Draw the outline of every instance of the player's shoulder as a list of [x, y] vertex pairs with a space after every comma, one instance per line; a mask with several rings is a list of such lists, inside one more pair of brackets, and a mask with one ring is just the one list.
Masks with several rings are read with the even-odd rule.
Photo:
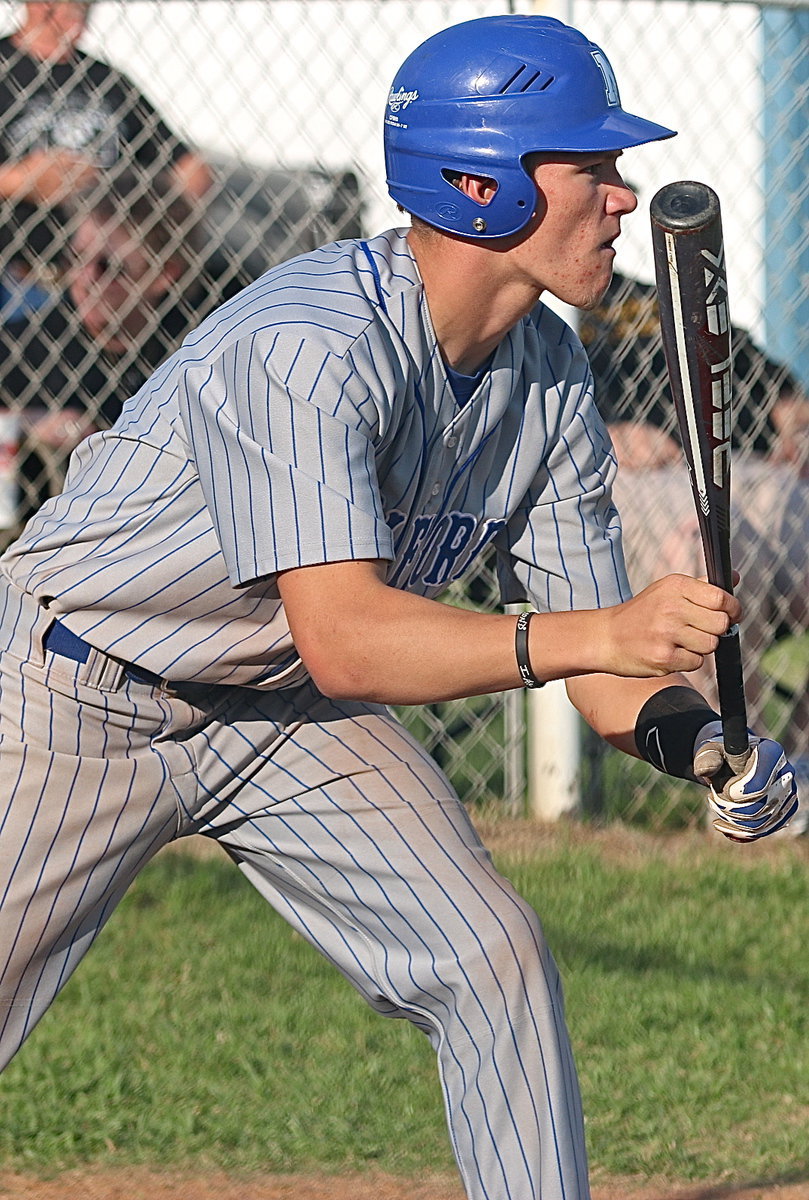
[[404, 230], [393, 229], [369, 238], [356, 238], [333, 242], [288, 260], [271, 269], [256, 282], [266, 294], [288, 291], [292, 297], [295, 289], [302, 289], [311, 299], [333, 296], [335, 309], [362, 313], [369, 318], [399, 295], [421, 287], [421, 280]]
[[187, 349], [208, 355], [223, 352], [237, 340], [258, 338], [273, 344], [289, 338], [315, 338], [328, 351], [342, 357], [390, 306], [395, 307], [398, 295], [421, 288], [418, 272], [402, 231], [393, 230], [369, 239], [350, 239], [332, 243], [277, 264], [212, 312], [186, 340]]
[[103, 86], [108, 89], [116, 89], [126, 94], [128, 99], [145, 99], [143, 92], [126, 72], [109, 62], [77, 48], [71, 60], [75, 80], [86, 80], [94, 87]]

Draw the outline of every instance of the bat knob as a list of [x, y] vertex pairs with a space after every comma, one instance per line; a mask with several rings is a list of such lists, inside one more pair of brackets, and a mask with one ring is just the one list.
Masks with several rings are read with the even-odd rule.
[[693, 181], [679, 181], [664, 185], [653, 197], [650, 207], [650, 214], [652, 221], [669, 230], [699, 231], [718, 217], [720, 212], [720, 203], [717, 195], [708, 185]]

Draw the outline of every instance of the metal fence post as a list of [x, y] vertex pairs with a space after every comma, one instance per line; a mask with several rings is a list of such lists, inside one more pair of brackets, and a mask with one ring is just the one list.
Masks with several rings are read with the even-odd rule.
[[[542, 688], [529, 691], [527, 702], [527, 760], [529, 812], [539, 820], [552, 821], [581, 811], [581, 733], [580, 716], [568, 699], [564, 681], [551, 681]], [[579, 315], [575, 308], [547, 295], [542, 299], [573, 328], [578, 329]]]

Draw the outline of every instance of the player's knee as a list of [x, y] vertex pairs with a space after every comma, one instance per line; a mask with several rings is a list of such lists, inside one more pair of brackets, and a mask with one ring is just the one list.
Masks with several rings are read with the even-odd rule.
[[490, 919], [463, 926], [463, 932], [455, 940], [443, 964], [442, 972], [455, 997], [465, 996], [469, 1009], [479, 1008], [484, 1017], [490, 1012], [494, 997], [515, 1019], [519, 1011], [560, 992], [558, 971], [545, 939], [539, 919], [529, 906], [518, 900], [504, 911], [491, 914]]

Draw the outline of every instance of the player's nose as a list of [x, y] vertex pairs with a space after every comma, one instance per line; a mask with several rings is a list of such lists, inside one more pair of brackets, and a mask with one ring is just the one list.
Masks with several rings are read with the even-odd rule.
[[620, 174], [616, 173], [616, 180], [610, 190], [607, 202], [607, 211], [612, 215], [618, 214], [627, 215], [631, 213], [637, 208], [638, 198], [632, 187], [623, 180]]

